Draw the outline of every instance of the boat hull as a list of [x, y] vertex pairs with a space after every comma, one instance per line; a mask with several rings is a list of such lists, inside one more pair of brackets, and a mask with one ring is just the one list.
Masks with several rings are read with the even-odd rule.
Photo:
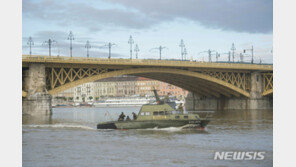
[[189, 127], [204, 128], [209, 122], [209, 120], [177, 120], [179, 121], [173, 120], [155, 120], [153, 121], [123, 121], [111, 122], [101, 123], [97, 125], [97, 129], [142, 129], [155, 128], [155, 127], [159, 128], [176, 127], [182, 127], [186, 125], [193, 125], [191, 126], [186, 126]]

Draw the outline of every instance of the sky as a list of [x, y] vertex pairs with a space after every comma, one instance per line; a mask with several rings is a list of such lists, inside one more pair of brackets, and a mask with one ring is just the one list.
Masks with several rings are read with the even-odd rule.
[[[34, 45], [32, 49], [32, 55], [48, 55], [48, 46], [43, 42], [50, 38], [56, 41], [53, 46], [52, 51], [52, 55], [56, 55], [69, 56], [69, 48], [70, 42], [67, 38], [70, 31], [74, 33], [73, 48], [73, 57], [86, 57], [86, 50], [85, 45], [87, 40], [91, 43], [90, 53], [90, 57], [100, 57], [104, 58], [108, 57], [108, 49], [104, 46], [109, 42], [116, 44], [111, 48], [112, 58], [130, 58], [130, 45], [127, 43], [131, 34], [134, 41], [133, 50], [136, 43], [139, 48], [138, 58], [143, 59], [159, 59], [159, 51], [155, 48], [161, 46], [165, 47], [162, 52], [162, 59], [181, 59], [181, 53], [180, 42], [182, 38], [188, 54], [187, 59], [202, 61], [208, 61], [208, 56], [205, 51], [211, 49], [221, 54], [219, 61], [227, 61], [229, 52], [233, 42], [236, 49], [235, 61], [239, 61], [239, 54], [246, 50], [244, 61], [251, 61], [250, 50], [253, 45], [254, 49], [254, 58], [256, 63], [261, 59], [263, 63], [273, 63], [272, 51], [273, 37], [273, 0], [267, 0], [152, 0], [65, 0], [61, 1], [55, 0], [23, 0], [22, 5], [22, 22], [23, 54], [29, 54], [29, 47], [27, 43], [29, 37], [33, 37]], [[216, 61], [216, 57], [214, 54], [211, 60]], [[133, 52], [133, 58], [135, 58], [134, 50]]]

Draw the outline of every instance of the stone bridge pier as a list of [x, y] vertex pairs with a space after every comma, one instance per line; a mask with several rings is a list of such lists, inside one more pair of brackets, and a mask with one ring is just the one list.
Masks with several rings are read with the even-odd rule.
[[264, 85], [263, 84], [263, 80], [262, 76], [260, 72], [252, 72], [251, 75], [251, 84], [250, 97], [228, 97], [222, 96], [218, 98], [201, 96], [193, 92], [190, 92], [185, 99], [185, 107], [187, 111], [200, 110], [244, 110], [249, 109], [254, 110], [259, 109], [273, 109], [273, 100], [272, 95], [270, 96], [263, 97], [262, 94]]
[[47, 93], [46, 86], [46, 78], [45, 65], [40, 63], [30, 63], [28, 68], [27, 69], [23, 69], [23, 90], [27, 92], [27, 96], [22, 98], [22, 109], [23, 115], [39, 116], [38, 115], [44, 116], [48, 115], [49, 117], [52, 113], [51, 102], [51, 95]]

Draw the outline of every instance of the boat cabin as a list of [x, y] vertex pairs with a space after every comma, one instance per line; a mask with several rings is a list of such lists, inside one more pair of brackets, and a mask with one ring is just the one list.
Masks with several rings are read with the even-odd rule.
[[198, 120], [199, 118], [200, 117], [196, 114], [185, 114], [179, 111], [174, 110], [171, 106], [166, 103], [162, 104], [149, 104], [143, 105], [138, 114], [137, 120], [141, 121], [142, 120]]

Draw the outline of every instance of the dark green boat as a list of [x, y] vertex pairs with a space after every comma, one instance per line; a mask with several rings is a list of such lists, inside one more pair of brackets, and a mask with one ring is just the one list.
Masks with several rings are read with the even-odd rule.
[[205, 118], [200, 118], [198, 114], [184, 114], [182, 109], [180, 110], [175, 110], [170, 104], [160, 100], [157, 94], [156, 90], [154, 90], [155, 95], [157, 104], [149, 104], [143, 105], [138, 114], [136, 120], [106, 122], [97, 124], [97, 129], [136, 129], [159, 128], [176, 127], [189, 128], [199, 128], [203, 129], [210, 121], [209, 119]]

